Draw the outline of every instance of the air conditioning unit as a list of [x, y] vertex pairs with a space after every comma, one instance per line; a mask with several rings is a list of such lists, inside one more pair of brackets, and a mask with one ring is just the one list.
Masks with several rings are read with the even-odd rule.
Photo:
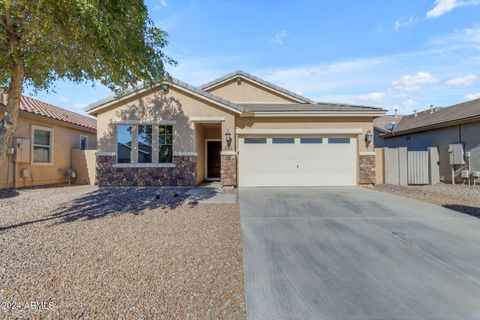
[[470, 175], [468, 170], [462, 170], [461, 174], [461, 178], [468, 179]]

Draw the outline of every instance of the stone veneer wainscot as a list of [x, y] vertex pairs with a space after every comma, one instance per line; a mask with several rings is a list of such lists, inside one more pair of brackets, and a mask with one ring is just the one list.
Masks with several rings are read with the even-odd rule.
[[359, 184], [364, 185], [371, 185], [375, 184], [376, 179], [375, 170], [375, 155], [364, 155], [360, 154], [359, 157]]
[[186, 156], [174, 156], [173, 159], [174, 166], [170, 167], [147, 166], [143, 167], [115, 167], [116, 155], [101, 155], [97, 154], [96, 161], [96, 185], [103, 187], [138, 186], [196, 186], [196, 169], [197, 157], [192, 155]]

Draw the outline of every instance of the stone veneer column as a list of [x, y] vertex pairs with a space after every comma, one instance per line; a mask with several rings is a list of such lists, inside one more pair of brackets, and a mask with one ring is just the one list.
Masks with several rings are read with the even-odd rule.
[[221, 151], [221, 182], [222, 186], [227, 187], [237, 187], [237, 155], [235, 151]]
[[359, 157], [359, 184], [364, 185], [371, 185], [375, 184], [376, 179], [375, 174], [375, 155], [367, 154], [369, 155], [364, 155], [360, 154]]
[[173, 159], [174, 167], [161, 167], [149, 166], [113, 167], [116, 160], [116, 155], [107, 153], [97, 153], [96, 162], [96, 185], [103, 187], [138, 186], [196, 186], [196, 167], [197, 157], [193, 155], [174, 155]]

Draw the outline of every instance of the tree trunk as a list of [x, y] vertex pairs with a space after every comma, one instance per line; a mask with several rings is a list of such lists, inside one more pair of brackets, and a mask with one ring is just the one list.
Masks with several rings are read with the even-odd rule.
[[6, 109], [6, 113], [0, 121], [0, 163], [7, 157], [7, 148], [11, 145], [13, 136], [17, 126], [18, 114], [19, 114], [24, 78], [24, 66], [22, 62], [16, 62], [14, 68], [14, 75], [11, 77], [8, 92], [8, 97]]

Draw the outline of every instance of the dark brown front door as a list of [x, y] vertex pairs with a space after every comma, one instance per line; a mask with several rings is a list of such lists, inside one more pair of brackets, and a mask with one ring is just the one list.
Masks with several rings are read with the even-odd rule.
[[221, 141], [207, 141], [207, 179], [220, 179], [221, 161], [220, 153], [221, 151]]

